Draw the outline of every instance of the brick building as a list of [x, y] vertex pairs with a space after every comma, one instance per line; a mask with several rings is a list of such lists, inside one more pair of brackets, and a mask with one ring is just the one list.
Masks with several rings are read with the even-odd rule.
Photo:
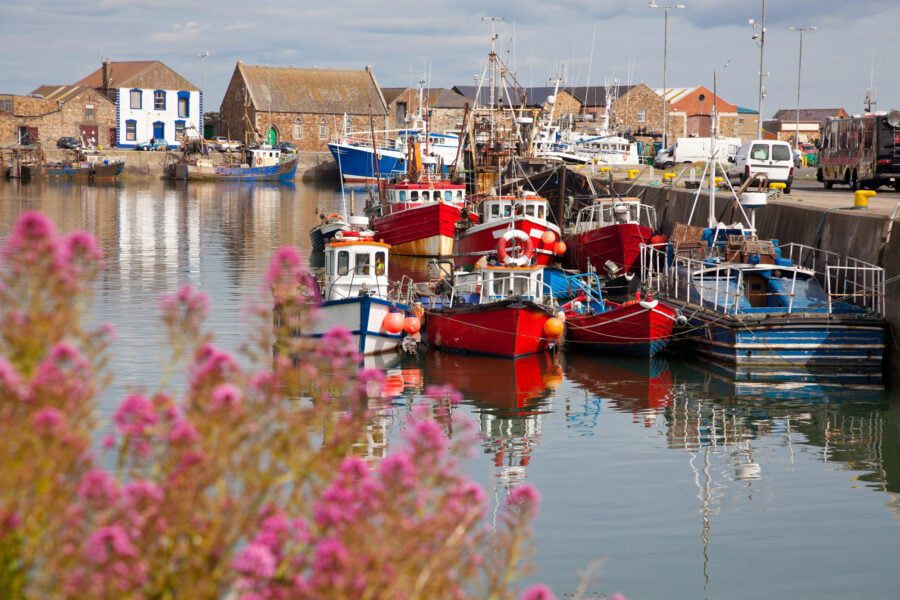
[[[461, 128], [467, 100], [464, 96], [452, 90], [445, 88], [426, 88], [424, 92], [426, 104], [429, 110], [428, 130], [442, 133], [457, 132]], [[406, 87], [404, 88], [382, 88], [381, 91], [388, 106], [389, 124], [390, 128], [403, 128], [411, 125], [411, 118], [419, 109], [419, 102], [418, 89]]]
[[203, 129], [202, 117], [203, 109], [202, 92], [189, 81], [160, 61], [111, 61], [107, 59], [102, 62], [101, 67], [75, 84], [89, 86], [102, 93], [116, 104], [116, 141], [118, 147], [132, 147], [151, 138], [164, 139], [170, 148], [178, 147], [184, 137], [199, 137]]
[[848, 118], [849, 114], [842, 108], [801, 108], [799, 112], [799, 130], [797, 120], [798, 114], [796, 109], [782, 109], [776, 112], [773, 119], [779, 123], [777, 138], [783, 140], [793, 142], [797, 133], [801, 142], [815, 142], [821, 138], [821, 131], [825, 121], [830, 118]]
[[759, 114], [757, 110], [744, 107], [738, 106], [737, 115], [737, 120], [734, 137], [738, 137], [745, 141], [749, 140], [756, 139], [759, 120]]
[[371, 129], [370, 114], [374, 117], [374, 129], [386, 129], [388, 125], [388, 108], [371, 68], [356, 70], [255, 66], [238, 61], [220, 108], [222, 126], [227, 136], [245, 143], [253, 143], [258, 137], [273, 143], [284, 141], [294, 143], [301, 151], [327, 151], [327, 144], [345, 131], [367, 132]]
[[40, 143], [44, 147], [54, 147], [59, 137], [73, 137], [82, 141], [83, 145], [110, 146], [115, 139], [116, 113], [115, 104], [105, 96], [89, 86], [75, 85], [71, 86], [40, 86], [29, 96], [11, 95], [0, 95], [0, 145]]

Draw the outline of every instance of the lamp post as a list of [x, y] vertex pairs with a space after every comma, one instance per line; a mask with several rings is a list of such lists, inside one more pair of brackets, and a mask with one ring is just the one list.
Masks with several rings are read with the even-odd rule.
[[686, 7], [684, 3], [659, 5], [655, 0], [649, 1], [649, 8], [654, 9], [662, 8], [664, 13], [664, 43], [663, 88], [662, 102], [663, 106], [663, 127], [662, 142], [663, 148], [667, 147], [668, 119], [667, 84], [667, 59], [668, 33], [668, 16], [669, 10], [673, 8], [682, 9]]
[[797, 101], [796, 110], [795, 133], [795, 148], [799, 151], [799, 128], [801, 81], [802, 64], [803, 44], [803, 35], [805, 31], [814, 31], [818, 28], [814, 26], [799, 27], [797, 26], [792, 26], [787, 28], [790, 31], [796, 31], [800, 33], [799, 44], [798, 71], [797, 84]]
[[205, 59], [209, 57], [210, 55], [209, 51], [204, 51], [198, 54], [201, 64], [201, 91], [204, 91], [205, 87], [204, 76], [204, 63]]
[[760, 50], [759, 78], [758, 93], [758, 116], [757, 139], [762, 138], [763, 102], [765, 94], [764, 85], [764, 78], [766, 74], [764, 71], [764, 50], [766, 27], [765, 29], [766, 0], [762, 0], [762, 6], [761, 21], [758, 22], [753, 19], [748, 20], [749, 24], [755, 29], [759, 29], [759, 33], [755, 33], [752, 37], [756, 42]]

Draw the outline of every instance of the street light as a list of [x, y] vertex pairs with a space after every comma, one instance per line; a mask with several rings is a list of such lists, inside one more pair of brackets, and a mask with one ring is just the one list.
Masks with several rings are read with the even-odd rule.
[[795, 134], [795, 148], [799, 151], [799, 128], [801, 79], [803, 44], [803, 35], [805, 31], [814, 31], [818, 28], [814, 26], [799, 27], [795, 26], [788, 27], [788, 31], [796, 31], [800, 33], [799, 46], [798, 71], [797, 86], [797, 102], [796, 111]]
[[204, 51], [198, 54], [201, 64], [201, 91], [204, 91], [205, 87], [204, 76], [204, 60], [210, 56], [209, 51]]
[[762, 0], [762, 8], [761, 21], [759, 22], [749, 18], [748, 23], [760, 33], [754, 33], [751, 39], [755, 40], [760, 49], [759, 81], [758, 100], [758, 116], [757, 139], [762, 138], [763, 106], [763, 101], [765, 94], [764, 85], [763, 81], [766, 74], [764, 71], [764, 50], [766, 27], [765, 29], [766, 0]]
[[668, 119], [667, 84], [667, 53], [668, 37], [667, 33], [668, 27], [668, 16], [669, 10], [673, 8], [680, 9], [686, 8], [685, 4], [680, 3], [676, 4], [672, 4], [660, 5], [654, 0], [649, 1], [649, 8], [654, 9], [662, 8], [664, 13], [664, 57], [663, 80], [663, 93], [662, 97], [663, 109], [663, 125], [662, 144], [663, 148], [667, 147]]

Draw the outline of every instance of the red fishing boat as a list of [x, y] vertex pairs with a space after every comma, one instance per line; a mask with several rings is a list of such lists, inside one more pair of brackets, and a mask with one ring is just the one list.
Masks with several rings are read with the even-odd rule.
[[[653, 298], [650, 294], [642, 295], [639, 291], [633, 300], [619, 303], [604, 299], [600, 292], [599, 279], [595, 273], [571, 276], [570, 281], [579, 289], [577, 297], [562, 306], [566, 322], [567, 342], [572, 348], [593, 350], [612, 354], [651, 358], [667, 346], [676, 324], [685, 320], [675, 310]], [[588, 285], [593, 280], [597, 285]]]
[[578, 212], [574, 225], [565, 232], [564, 240], [568, 248], [566, 255], [567, 266], [582, 272], [590, 271], [590, 265], [598, 269], [608, 265], [607, 272], [633, 273], [639, 265], [642, 244], [649, 244], [654, 232], [656, 220], [655, 208], [642, 203], [639, 198], [608, 198], [596, 201]]
[[[560, 243], [560, 229], [549, 221], [550, 212], [547, 200], [535, 194], [525, 194], [521, 196], [487, 196], [479, 204], [480, 224], [474, 219], [460, 221], [453, 257], [457, 266], [473, 265], [483, 257], [496, 253], [500, 255], [501, 261], [516, 264], [533, 263], [537, 265], [547, 265], [556, 256], [565, 252], [566, 246]], [[510, 253], [515, 254], [512, 261], [507, 260]]]
[[407, 180], [386, 184], [384, 188], [385, 203], [376, 208], [373, 223], [376, 235], [392, 246], [392, 253], [414, 256], [439, 257], [448, 257], [452, 255], [455, 226], [466, 206], [465, 185], [424, 177], [418, 181]]
[[455, 351], [513, 357], [536, 353], [546, 349], [562, 335], [563, 323], [555, 316], [552, 295], [543, 282], [543, 268], [539, 266], [505, 266], [487, 266], [476, 271], [455, 276], [448, 293], [439, 304], [440, 308], [426, 309], [425, 330], [428, 343], [438, 348]]

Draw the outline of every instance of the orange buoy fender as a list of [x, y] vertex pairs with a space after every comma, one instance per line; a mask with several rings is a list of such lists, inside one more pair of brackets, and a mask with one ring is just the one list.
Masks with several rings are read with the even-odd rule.
[[562, 320], [555, 317], [551, 317], [544, 323], [543, 330], [546, 336], [553, 339], [558, 338], [563, 334], [565, 326]]
[[[513, 229], [506, 232], [498, 242], [497, 249], [497, 253], [499, 260], [505, 264], [512, 264], [518, 266], [523, 266], [529, 263], [534, 254], [534, 242], [528, 234], [521, 230]], [[510, 240], [517, 239], [523, 243], [524, 248], [519, 256], [514, 258], [508, 254], [507, 249]]]

